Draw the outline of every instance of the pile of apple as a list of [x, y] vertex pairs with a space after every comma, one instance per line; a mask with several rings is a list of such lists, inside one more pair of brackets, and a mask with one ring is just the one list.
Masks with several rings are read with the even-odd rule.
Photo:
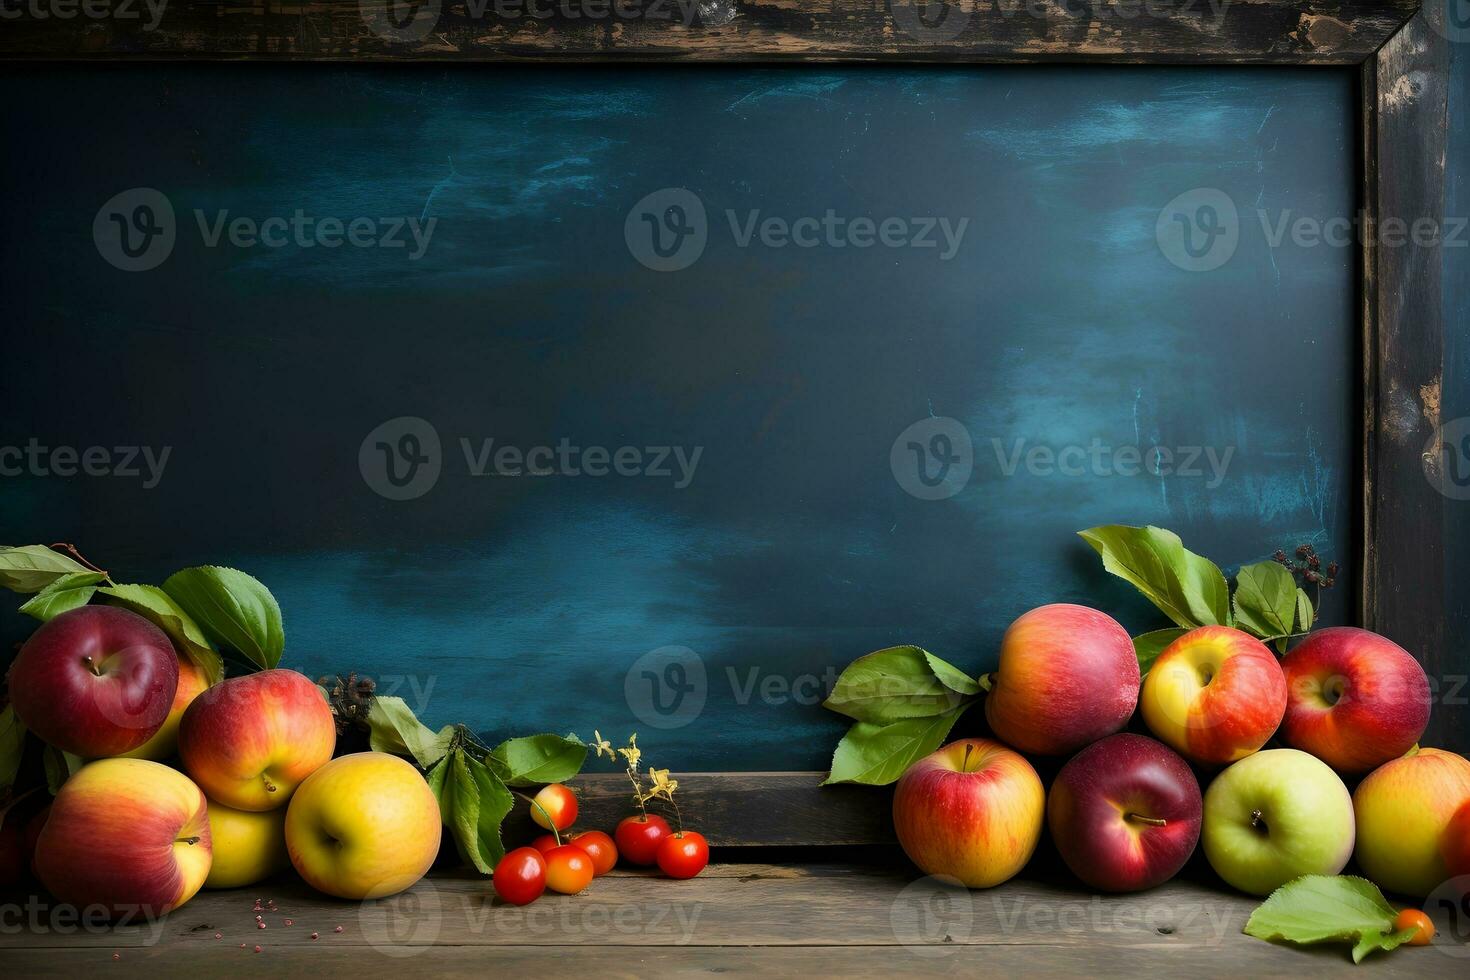
[[[386, 896], [409, 887], [428, 870], [438, 852], [442, 825], [435, 796], [415, 767], [396, 756], [369, 752], [332, 759], [337, 735], [331, 711], [317, 686], [300, 673], [276, 668], [207, 686], [192, 662], [179, 656], [169, 638], [149, 621], [120, 607], [88, 605], [60, 614], [37, 629], [20, 651], [7, 676], [12, 707], [27, 728], [49, 744], [88, 761], [60, 787], [36, 839], [31, 868], [59, 900], [81, 907], [106, 907], [115, 916], [159, 916], [189, 900], [201, 887], [240, 888], [292, 866], [311, 886], [331, 895], [355, 899]], [[161, 763], [176, 756], [180, 769]]]
[[[1207, 626], [1185, 633], [1163, 650], [1143, 679], [1133, 644], [1123, 627], [1101, 611], [1058, 603], [1029, 611], [1008, 628], [984, 708], [996, 738], [959, 740], [914, 763], [899, 780], [892, 808], [897, 834], [906, 854], [926, 873], [953, 877], [970, 887], [989, 887], [1011, 878], [1030, 859], [1046, 822], [1062, 859], [1083, 882], [1099, 890], [1124, 892], [1150, 888], [1176, 875], [1201, 842], [1209, 865], [1231, 886], [1260, 896], [1303, 874], [1338, 875], [1353, 856], [1364, 873], [1386, 889], [1421, 898], [1457, 876], [1470, 874], [1470, 762], [1455, 753], [1416, 745], [1429, 720], [1430, 688], [1423, 669], [1408, 652], [1382, 636], [1355, 627], [1317, 630], [1279, 660], [1260, 640], [1229, 626]], [[1034, 768], [1021, 753], [1070, 758], [1060, 769], [1048, 797]], [[1123, 732], [1137, 709], [1153, 737]], [[1352, 794], [1343, 779], [1363, 777]], [[1274, 736], [1287, 746], [1263, 750]]]

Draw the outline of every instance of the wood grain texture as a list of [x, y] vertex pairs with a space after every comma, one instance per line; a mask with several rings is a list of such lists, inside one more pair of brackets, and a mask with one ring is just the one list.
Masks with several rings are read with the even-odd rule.
[[620, 0], [616, 9], [609, 0], [513, 0], [403, 4], [390, 0], [319, 0], [301, 3], [177, 1], [154, 23], [139, 2], [129, 18], [72, 19], [19, 17], [0, 36], [0, 55], [38, 58], [186, 58], [318, 60], [688, 60], [692, 61], [809, 60], [1067, 61], [1340, 64], [1359, 64], [1372, 55], [1419, 6], [1414, 0], [1176, 0], [1148, 5], [1132, 0], [961, 0], [950, 7], [902, 0]]
[[[1363, 625], [1392, 637], [1422, 661], [1436, 697], [1425, 744], [1458, 744], [1466, 729], [1465, 659], [1450, 652], [1446, 631], [1447, 599], [1444, 570], [1447, 498], [1435, 487], [1433, 470], [1445, 461], [1432, 443], [1439, 427], [1446, 344], [1442, 292], [1443, 251], [1437, 239], [1445, 211], [1445, 151], [1448, 122], [1448, 43], [1422, 12], [1381, 50], [1364, 81], [1366, 150], [1365, 161], [1365, 366], [1367, 441], [1365, 448]], [[1435, 230], [1433, 240], [1416, 236], [1421, 226]]]
[[[9, 972], [21, 975], [72, 975], [99, 968], [134, 976], [267, 969], [277, 977], [342, 969], [459, 975], [509, 969], [620, 976], [677, 975], [713, 972], [874, 976], [1017, 970], [1026, 974], [1081, 973], [1112, 978], [1156, 971], [1181, 976], [1241, 975], [1282, 976], [1348, 964], [1346, 947], [1292, 950], [1244, 936], [1241, 931], [1257, 899], [1197, 883], [1179, 880], [1139, 895], [1098, 896], [1046, 880], [1018, 879], [989, 891], [949, 890], [904, 868], [838, 863], [714, 865], [696, 879], [679, 882], [617, 870], [577, 897], [549, 895], [521, 909], [499, 903], [483, 878], [434, 877], [399, 896], [362, 905], [325, 899], [295, 881], [201, 895], [151, 929], [50, 931], [31, 927], [0, 932], [0, 951]], [[1370, 958], [1361, 969], [1382, 976], [1456, 976], [1463, 963], [1443, 950], [1409, 949]], [[266, 915], [267, 929], [258, 930], [251, 911], [256, 893], [274, 896], [280, 911]]]
[[[826, 774], [817, 772], [732, 772], [728, 773], [674, 773], [680, 784], [677, 796], [688, 826], [703, 833], [713, 847], [853, 844], [885, 844], [895, 842], [890, 815], [892, 789], [887, 787], [819, 786]], [[623, 817], [637, 812], [626, 777], [620, 774], [584, 774], [571, 782], [579, 798], [578, 827], [611, 831]], [[519, 805], [507, 822], [504, 833], [507, 841], [526, 840], [541, 833], [531, 821], [526, 807]], [[667, 813], [656, 806], [654, 812]]]

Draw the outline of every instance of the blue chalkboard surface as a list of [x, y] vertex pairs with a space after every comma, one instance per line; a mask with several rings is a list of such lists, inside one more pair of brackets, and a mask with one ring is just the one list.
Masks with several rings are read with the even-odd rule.
[[[1350, 558], [1357, 440], [1354, 250], [1282, 230], [1354, 214], [1353, 80], [1347, 71], [1159, 68], [444, 69], [162, 66], [7, 71], [3, 321], [0, 456], [0, 542], [70, 541], [123, 579], [154, 582], [186, 564], [234, 564], [267, 582], [285, 610], [288, 664], [314, 674], [357, 669], [407, 699], [431, 726], [461, 720], [487, 732], [638, 730], [654, 761], [683, 769], [824, 769], [844, 722], [818, 707], [826, 684], [856, 655], [912, 641], [976, 672], [990, 668], [1005, 625], [1034, 604], [1074, 600], [1110, 610], [1134, 632], [1166, 624], [1124, 584], [1108, 578], [1075, 530], [1103, 523], [1162, 524], [1228, 569], [1305, 541], [1331, 557]], [[1345, 621], [1351, 604], [1344, 586], [1326, 596], [1325, 621]], [[34, 624], [4, 611], [6, 649]]]

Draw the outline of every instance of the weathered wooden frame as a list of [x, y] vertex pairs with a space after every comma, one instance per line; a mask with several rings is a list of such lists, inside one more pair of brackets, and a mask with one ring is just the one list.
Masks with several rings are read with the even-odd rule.
[[[1438, 221], [1444, 213], [1449, 46], [1438, 4], [1399, 0], [961, 0], [948, 6], [905, 0], [699, 0], [684, 23], [680, 9], [662, 4], [669, 17], [614, 15], [613, 3], [632, 11], [635, 0], [499, 0], [428, 0], [406, 13], [392, 0], [302, 0], [295, 2], [175, 0], [152, 30], [139, 18], [10, 19], [0, 31], [0, 56], [12, 60], [195, 60], [399, 62], [798, 62], [1099, 63], [1338, 66], [1358, 68], [1361, 94], [1362, 301], [1362, 473], [1357, 586], [1360, 624], [1386, 633], [1420, 656], [1430, 677], [1441, 681], [1466, 673], [1466, 664], [1453, 661], [1446, 634], [1447, 595], [1443, 579], [1447, 501], [1425, 476], [1439, 458], [1426, 448], [1437, 431], [1446, 347], [1439, 240], [1374, 247], [1388, 222]], [[817, 773], [718, 773], [681, 775], [686, 811], [700, 813], [700, 826], [716, 845], [867, 843], [891, 839], [886, 794], [859, 788], [817, 788]], [[623, 777], [583, 776], [584, 807], [600, 826], [628, 807]], [[1439, 705], [1425, 741], [1455, 745], [1466, 721]], [[553, 17], [528, 16], [530, 4]], [[382, 18], [403, 15], [397, 29]]]

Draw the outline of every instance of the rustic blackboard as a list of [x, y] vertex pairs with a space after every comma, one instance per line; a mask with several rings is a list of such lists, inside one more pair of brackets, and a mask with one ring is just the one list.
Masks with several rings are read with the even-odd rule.
[[[657, 762], [685, 769], [823, 769], [843, 725], [814, 704], [840, 665], [875, 647], [915, 641], [976, 672], [992, 666], [998, 635], [1015, 615], [1043, 601], [1082, 601], [1114, 611], [1132, 630], [1163, 624], [1124, 587], [1106, 578], [1074, 530], [1103, 522], [1158, 523], [1227, 567], [1303, 542], [1351, 564], [1357, 538], [1361, 435], [1357, 249], [1293, 238], [1293, 222], [1350, 219], [1358, 208], [1356, 77], [1350, 70], [1080, 67], [580, 69], [158, 66], [27, 69], [7, 73], [4, 362], [0, 446], [27, 448], [19, 473], [0, 479], [0, 540], [70, 540], [122, 578], [152, 581], [187, 563], [234, 563], [268, 582], [285, 608], [289, 666], [379, 675], [435, 725], [461, 719], [483, 729], [640, 730]], [[66, 476], [55, 447], [105, 447], [114, 470], [134, 446], [139, 476]], [[1352, 568], [1326, 604], [1327, 622], [1352, 620]], [[1236, 242], [1210, 237], [1224, 203], [1236, 209]], [[7, 646], [31, 624], [5, 612]], [[1187, 243], [1169, 228], [1180, 216], [1197, 223]]]

